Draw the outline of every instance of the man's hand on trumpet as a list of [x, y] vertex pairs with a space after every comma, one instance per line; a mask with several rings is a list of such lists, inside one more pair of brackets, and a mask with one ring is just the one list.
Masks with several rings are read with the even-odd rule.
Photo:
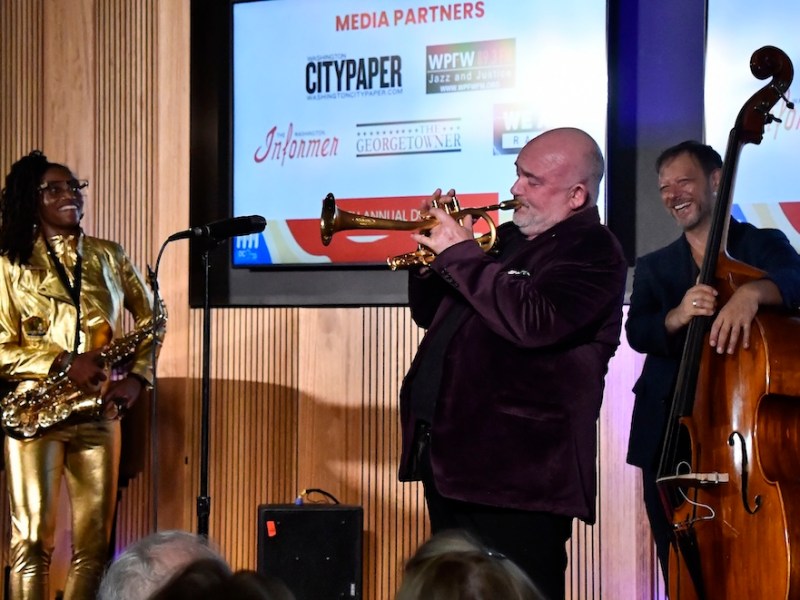
[[438, 224], [423, 232], [412, 233], [411, 238], [418, 243], [427, 247], [437, 255], [448, 248], [465, 240], [474, 240], [472, 215], [466, 215], [461, 219], [462, 223], [458, 222], [443, 209], [434, 207], [434, 203], [441, 205], [451, 203], [455, 197], [455, 189], [450, 189], [443, 199], [441, 189], [437, 188], [431, 197], [423, 202], [421, 209], [421, 214], [436, 220]]

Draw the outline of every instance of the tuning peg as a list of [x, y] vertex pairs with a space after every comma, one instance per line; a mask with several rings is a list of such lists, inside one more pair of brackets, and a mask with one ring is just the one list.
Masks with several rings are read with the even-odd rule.
[[[777, 91], [780, 97], [784, 100], [786, 104], [788, 109], [793, 110], [795, 106], [794, 107], [794, 103], [789, 100], [785, 95], [777, 86], [773, 84], [773, 88]], [[782, 122], [780, 120], [776, 119], [778, 122]]]

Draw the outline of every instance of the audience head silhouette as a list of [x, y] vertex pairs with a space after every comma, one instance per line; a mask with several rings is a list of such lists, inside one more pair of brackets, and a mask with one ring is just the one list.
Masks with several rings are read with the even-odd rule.
[[493, 600], [500, 598], [507, 600], [546, 600], [522, 570], [510, 560], [488, 549], [467, 533], [455, 530], [438, 533], [422, 545], [406, 565], [402, 584], [396, 596], [396, 600]]
[[296, 600], [290, 590], [278, 579], [266, 576], [250, 570], [242, 570], [232, 574], [215, 560], [201, 559], [188, 565], [152, 596], [150, 600]]

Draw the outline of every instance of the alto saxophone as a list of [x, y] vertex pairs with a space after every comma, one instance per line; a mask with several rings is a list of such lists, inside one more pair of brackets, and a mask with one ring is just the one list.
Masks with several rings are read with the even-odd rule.
[[[37, 382], [31, 387], [9, 393], [0, 402], [2, 409], [2, 428], [10, 436], [17, 439], [31, 439], [39, 436], [72, 416], [79, 416], [89, 419], [101, 416], [104, 402], [100, 394], [87, 394], [79, 390], [72, 380], [68, 378], [64, 370]], [[150, 323], [135, 329], [124, 336], [112, 340], [100, 354], [100, 358], [108, 367], [113, 366], [132, 356], [141, 341], [150, 336], [166, 322], [166, 314], [162, 313]]]

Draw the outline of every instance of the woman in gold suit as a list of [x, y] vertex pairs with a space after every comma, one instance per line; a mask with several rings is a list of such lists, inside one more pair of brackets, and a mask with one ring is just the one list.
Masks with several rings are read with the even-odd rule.
[[84, 397], [98, 397], [101, 409], [71, 417], [30, 437], [6, 435], [4, 450], [11, 512], [10, 587], [13, 599], [49, 599], [49, 564], [54, 545], [56, 514], [61, 481], [64, 476], [72, 507], [72, 556], [63, 598], [92, 600], [108, 557], [117, 488], [121, 437], [119, 416], [136, 401], [143, 387], [152, 384], [152, 337], [137, 346], [128, 375], [113, 379], [99, 354], [113, 339], [122, 335], [124, 308], [132, 313], [137, 328], [152, 324], [152, 295], [119, 244], [85, 235], [81, 227], [87, 182], [78, 180], [67, 166], [49, 162], [41, 152], [35, 151], [17, 161], [5, 178], [0, 211], [0, 377], [22, 389], [54, 374], [63, 373]]

